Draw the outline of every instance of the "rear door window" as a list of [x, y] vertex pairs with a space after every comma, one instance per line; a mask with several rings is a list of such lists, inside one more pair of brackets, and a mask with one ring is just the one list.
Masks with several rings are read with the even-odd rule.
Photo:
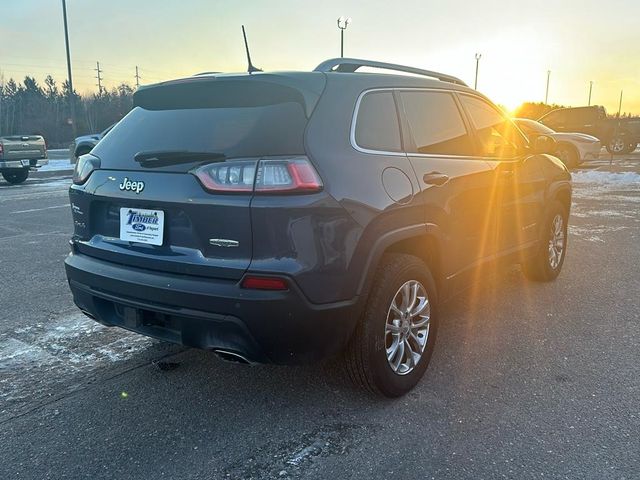
[[472, 139], [468, 133], [459, 110], [452, 95], [446, 92], [424, 91], [402, 91], [401, 96], [413, 143], [407, 150], [410, 153], [427, 154], [449, 156], [474, 156], [474, 149]]
[[401, 138], [396, 107], [392, 92], [388, 91], [367, 92], [362, 98], [359, 106], [355, 126], [355, 142], [357, 146], [364, 149], [385, 152], [401, 152]]

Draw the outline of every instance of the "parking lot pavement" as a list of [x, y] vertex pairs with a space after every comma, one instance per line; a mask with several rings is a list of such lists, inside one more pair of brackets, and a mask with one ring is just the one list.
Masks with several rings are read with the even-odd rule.
[[67, 290], [62, 263], [72, 227], [66, 193], [70, 178], [32, 179], [14, 188], [0, 182], [0, 305], [0, 478], [458, 478], [545, 478], [636, 479], [640, 470], [640, 377], [637, 370], [640, 363], [640, 248], [640, 151], [610, 165], [605, 157], [574, 172], [574, 196], [567, 257], [562, 274], [554, 284], [529, 284], [516, 267], [489, 277], [445, 306], [433, 361], [423, 381], [406, 397], [394, 401], [374, 399], [350, 387], [337, 361], [306, 367], [244, 366], [225, 363], [208, 353], [171, 346], [117, 330], [103, 328], [77, 314]]

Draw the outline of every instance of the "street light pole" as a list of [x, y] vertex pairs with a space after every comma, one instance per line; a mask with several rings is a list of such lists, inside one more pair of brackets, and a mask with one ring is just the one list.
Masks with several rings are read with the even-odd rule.
[[548, 100], [549, 88], [550, 78], [551, 70], [548, 70], [547, 73], [546, 91], [545, 96], [545, 104], [548, 104]]
[[589, 92], [588, 101], [588, 106], [591, 106], [592, 91], [593, 83], [595, 82], [591, 81], [590, 82]]
[[346, 18], [342, 16], [338, 18], [337, 23], [339, 30], [340, 28], [341, 38], [341, 42], [340, 55], [342, 59], [344, 56], [344, 32], [349, 24], [353, 20], [349, 17]]
[[73, 135], [75, 138], [76, 132], [75, 117], [74, 94], [70, 53], [68, 30], [67, 15], [66, 4], [66, 0], [62, 0], [63, 13], [64, 29], [66, 50], [66, 54], [68, 75], [68, 85], [69, 89], [68, 96], [72, 128]]
[[479, 62], [482, 56], [482, 54], [478, 53], [475, 54], [476, 64], [475, 76], [474, 89], [478, 90], [477, 89], [478, 80]]

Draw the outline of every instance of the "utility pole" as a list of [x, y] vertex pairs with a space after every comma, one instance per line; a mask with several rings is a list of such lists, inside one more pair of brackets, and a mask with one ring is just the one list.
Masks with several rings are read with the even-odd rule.
[[337, 23], [339, 30], [340, 28], [341, 38], [341, 42], [340, 55], [342, 59], [344, 56], [344, 32], [349, 24], [351, 23], [352, 19], [349, 17], [346, 18], [342, 16], [338, 18]]
[[140, 78], [138, 70], [138, 66], [135, 67], [136, 74], [135, 72], [136, 88], [139, 88], [140, 84], [139, 83]]
[[4, 90], [3, 92], [4, 86], [2, 81], [3, 79], [1, 75], [0, 78], [0, 136], [2, 136], [3, 126], [2, 105]]
[[478, 79], [479, 63], [480, 60], [483, 54], [477, 53], [475, 55], [476, 62], [475, 79], [474, 85], [474, 89], [477, 90]]
[[588, 100], [588, 106], [591, 106], [592, 90], [594, 81], [590, 81], [589, 93]]
[[[623, 96], [623, 91], [622, 89], [620, 93], [619, 104], [619, 109], [618, 107], [616, 126], [614, 130], [613, 138], [615, 139], [618, 135], [619, 130], [620, 126], [620, 119], [621, 111]], [[612, 165], [614, 152], [612, 147], [609, 166], [610, 165]], [[624, 138], [623, 136], [623, 140], [623, 141], [627, 141]], [[624, 144], [623, 149], [627, 146], [625, 145]]]
[[619, 105], [618, 114], [618, 118], [620, 118], [621, 113], [621, 109], [623, 97], [623, 90], [621, 90], [620, 95]]
[[102, 81], [102, 77], [101, 75], [103, 71], [100, 68], [99, 62], [97, 62], [97, 68], [93, 70], [97, 72], [96, 78], [98, 83], [96, 84], [98, 87], [98, 95], [102, 95], [103, 91]]
[[66, 0], [62, 0], [63, 14], [64, 28], [66, 52], [68, 80], [68, 84], [69, 88], [68, 97], [70, 112], [73, 137], [75, 138], [76, 134], [75, 112], [74, 97], [74, 91], [72, 77], [72, 71], [70, 55], [70, 51], [68, 29], [66, 5]]
[[548, 70], [547, 73], [546, 91], [545, 96], [545, 104], [548, 104], [548, 100], [549, 88], [550, 78], [551, 70]]

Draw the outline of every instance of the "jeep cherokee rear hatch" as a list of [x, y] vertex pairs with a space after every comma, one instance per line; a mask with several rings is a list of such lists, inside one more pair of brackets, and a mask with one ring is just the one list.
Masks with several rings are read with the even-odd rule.
[[252, 245], [250, 206], [254, 195], [318, 189], [320, 180], [305, 156], [304, 133], [308, 119], [324, 87], [324, 75], [315, 73], [193, 77], [143, 88], [134, 95], [134, 107], [92, 151], [79, 159], [70, 194], [75, 227], [75, 245], [78, 252], [114, 262], [147, 269], [236, 280], [242, 276], [251, 261]]

